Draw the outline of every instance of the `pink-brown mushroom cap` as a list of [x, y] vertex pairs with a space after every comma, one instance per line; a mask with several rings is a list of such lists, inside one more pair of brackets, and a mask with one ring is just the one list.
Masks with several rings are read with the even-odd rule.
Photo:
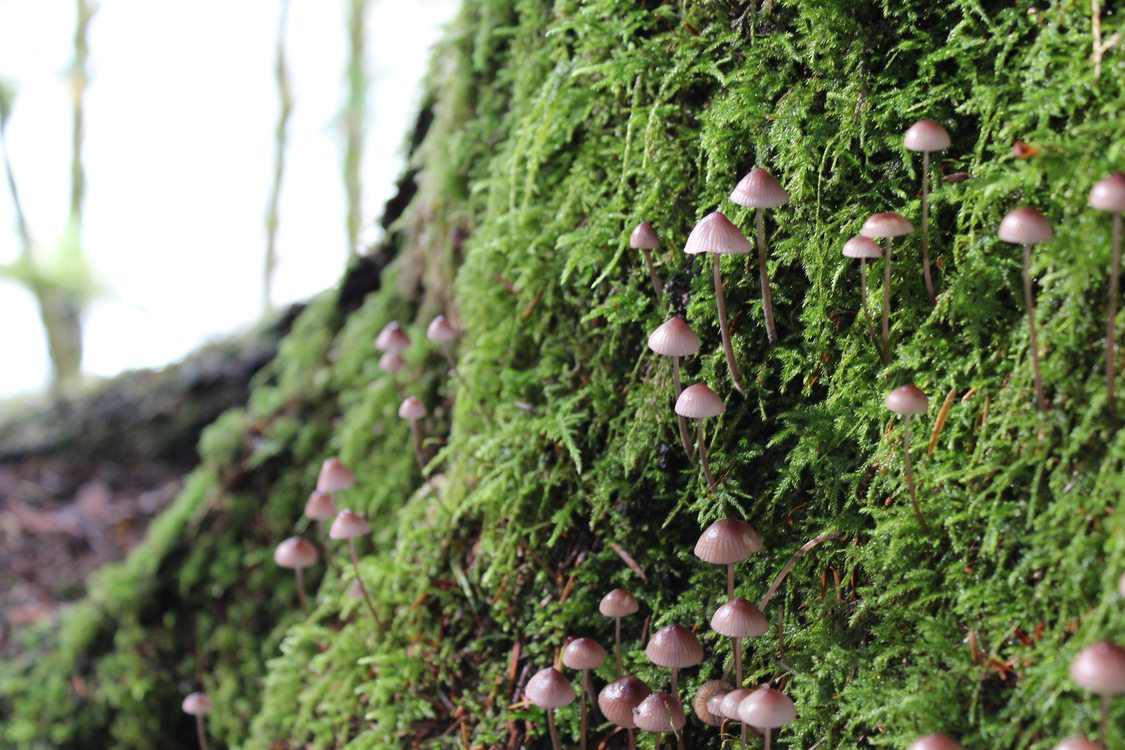
[[342, 540], [358, 537], [370, 533], [370, 526], [363, 516], [350, 509], [343, 509], [339, 513], [330, 528], [329, 535], [331, 539]]
[[696, 715], [704, 724], [717, 727], [722, 724], [723, 717], [715, 712], [723, 696], [733, 688], [730, 684], [722, 680], [711, 680], [700, 686], [693, 700], [693, 709]]
[[426, 416], [427, 412], [425, 404], [418, 398], [414, 396], [408, 396], [400, 405], [398, 412], [399, 417], [411, 421], [420, 419]]
[[445, 343], [455, 341], [458, 337], [457, 331], [453, 327], [448, 321], [444, 315], [438, 315], [432, 320], [427, 329], [426, 335], [428, 340], [432, 342]]
[[744, 521], [736, 519], [721, 519], [714, 522], [703, 531], [696, 543], [694, 553], [698, 558], [710, 564], [723, 565], [735, 564], [744, 561], [754, 554], [762, 550], [762, 543], [760, 537], [754, 528]]
[[202, 716], [207, 714], [213, 710], [213, 702], [206, 693], [200, 692], [193, 692], [186, 696], [182, 702], [182, 709], [185, 714], [196, 716]]
[[658, 234], [650, 223], [646, 221], [638, 224], [631, 233], [630, 240], [630, 247], [634, 249], [654, 249], [660, 246], [660, 240]]
[[563, 674], [553, 667], [548, 667], [541, 670], [531, 677], [527, 684], [525, 691], [527, 696], [535, 705], [545, 708], [559, 708], [570, 704], [577, 698], [573, 687]]
[[669, 668], [685, 668], [695, 666], [702, 662], [703, 650], [695, 634], [687, 628], [677, 624], [673, 624], [664, 627], [652, 635], [646, 648], [646, 655], [653, 664]]
[[674, 316], [661, 325], [651, 333], [648, 339], [648, 345], [651, 350], [663, 356], [673, 356], [682, 357], [696, 354], [700, 347], [700, 341], [694, 332], [684, 319], [678, 316]]
[[754, 168], [740, 180], [730, 195], [731, 201], [739, 205], [757, 208], [776, 208], [789, 203], [789, 195], [772, 175], [762, 168]]
[[380, 370], [389, 374], [393, 374], [402, 371], [407, 365], [406, 361], [399, 352], [386, 352], [381, 355], [379, 362]]
[[764, 615], [757, 606], [745, 599], [737, 598], [725, 603], [716, 610], [711, 619], [711, 628], [724, 637], [737, 638], [753, 637], [767, 633], [768, 625]]
[[1113, 643], [1102, 641], [1091, 644], [1078, 653], [1072, 661], [1070, 667], [1070, 677], [1082, 688], [1101, 695], [1115, 696], [1125, 693], [1125, 649]]
[[1080, 736], [1072, 736], [1065, 739], [1055, 746], [1053, 750], [1104, 750], [1103, 746], [1099, 743]]
[[598, 705], [603, 715], [612, 723], [623, 728], [632, 729], [636, 728], [633, 712], [652, 691], [644, 682], [632, 675], [627, 675], [606, 685], [600, 692], [598, 698]]
[[683, 728], [686, 723], [686, 716], [674, 697], [666, 693], [660, 692], [655, 692], [646, 697], [633, 711], [634, 721], [637, 728], [646, 731], [654, 733], [667, 733], [676, 732]]
[[738, 713], [738, 708], [741, 702], [755, 691], [745, 688], [736, 688], [725, 695], [719, 705], [719, 715], [731, 720], [740, 721]]
[[607, 657], [607, 652], [597, 641], [586, 637], [572, 639], [564, 648], [562, 652], [562, 662], [567, 668], [577, 670], [585, 670], [596, 669], [604, 663]]
[[901, 236], [909, 234], [914, 231], [913, 225], [901, 215], [891, 212], [875, 213], [866, 220], [861, 229], [860, 235], [866, 237], [875, 239]]
[[912, 384], [905, 384], [891, 391], [885, 399], [885, 407], [892, 412], [902, 415], [914, 415], [924, 413], [929, 409], [929, 400], [925, 393]]
[[309, 495], [304, 510], [304, 515], [313, 520], [326, 520], [335, 516], [337, 512], [335, 501], [332, 493], [316, 490]]
[[284, 540], [275, 548], [274, 557], [275, 563], [281, 567], [289, 569], [300, 569], [312, 566], [317, 562], [319, 555], [317, 548], [310, 541], [298, 536], [294, 536]]
[[846, 257], [861, 259], [877, 259], [882, 257], [882, 251], [879, 245], [870, 238], [861, 235], [853, 237], [847, 241], [843, 247], [842, 254]]
[[631, 615], [637, 612], [639, 608], [639, 602], [631, 593], [622, 588], [616, 588], [607, 593], [600, 602], [599, 611], [604, 617], [617, 618]]
[[324, 461], [320, 470], [315, 488], [320, 491], [334, 493], [348, 489], [355, 485], [356, 479], [352, 471], [338, 458], [332, 457]]
[[794, 703], [788, 696], [777, 690], [767, 687], [761, 687], [755, 690], [738, 704], [738, 718], [745, 724], [761, 729], [773, 729], [783, 726], [797, 717]]
[[946, 735], [935, 733], [920, 738], [914, 741], [908, 748], [908, 750], [962, 750], [961, 746], [956, 742]]
[[385, 352], [400, 352], [410, 347], [411, 341], [409, 336], [398, 322], [392, 321], [383, 328], [378, 335], [375, 342], [375, 347], [378, 351]]
[[1101, 179], [1094, 185], [1089, 194], [1088, 205], [1093, 208], [1100, 210], [1117, 213], [1125, 212], [1125, 173], [1115, 172]]
[[950, 147], [951, 139], [947, 130], [939, 123], [931, 119], [922, 119], [912, 125], [906, 132], [904, 138], [904, 146], [909, 150], [920, 152], [929, 152], [940, 151]]
[[678, 415], [695, 419], [707, 418], [721, 415], [725, 410], [725, 405], [720, 397], [705, 384], [694, 384], [683, 390], [677, 400], [675, 406], [675, 411]]
[[1019, 207], [1006, 214], [1001, 223], [998, 230], [998, 236], [1003, 241], [1015, 244], [1030, 245], [1048, 242], [1053, 238], [1053, 230], [1048, 220], [1036, 209], [1029, 207]]
[[750, 253], [752, 249], [751, 242], [720, 212], [716, 211], [707, 215], [697, 223], [690, 234], [684, 248], [684, 252], [690, 254], [708, 253], [727, 254], [743, 254]]

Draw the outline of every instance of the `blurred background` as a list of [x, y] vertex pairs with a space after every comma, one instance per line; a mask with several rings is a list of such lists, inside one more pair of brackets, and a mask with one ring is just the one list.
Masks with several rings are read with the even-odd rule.
[[429, 50], [455, 10], [456, 0], [194, 0], [0, 0], [0, 398], [73, 388], [85, 378], [173, 362], [212, 338], [247, 328], [273, 309], [310, 296], [334, 283], [358, 245], [376, 240], [370, 227], [402, 166], [402, 143], [416, 108]]

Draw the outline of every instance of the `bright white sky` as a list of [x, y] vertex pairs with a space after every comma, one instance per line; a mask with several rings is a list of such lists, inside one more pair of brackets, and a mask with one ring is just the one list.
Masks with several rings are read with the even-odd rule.
[[[270, 187], [277, 100], [272, 71], [278, 0], [104, 0], [90, 27], [91, 82], [87, 92], [85, 252], [109, 296], [92, 307], [86, 319], [84, 371], [99, 376], [172, 362], [211, 338], [241, 329], [257, 320], [261, 309], [265, 211]], [[346, 0], [292, 0], [288, 32], [290, 73], [295, 101], [282, 202], [275, 303], [304, 299], [335, 283], [345, 265], [346, 249], [341, 161], [344, 141], [336, 120], [345, 99]], [[35, 241], [49, 246], [56, 242], [65, 224], [69, 190], [70, 102], [64, 72], [73, 55], [74, 3], [69, 0], [0, 0], [0, 76], [16, 85], [17, 95], [8, 135], [17, 182]], [[419, 99], [418, 87], [431, 47], [455, 10], [457, 0], [375, 0], [369, 19], [369, 66], [374, 78], [369, 111], [371, 127], [364, 170], [365, 218], [377, 218], [402, 165], [402, 145]], [[0, 280], [0, 396], [39, 390], [47, 383], [49, 368], [44, 340], [33, 298], [17, 285]], [[14, 260], [20, 251], [15, 216], [7, 186], [0, 179], [0, 264]]]

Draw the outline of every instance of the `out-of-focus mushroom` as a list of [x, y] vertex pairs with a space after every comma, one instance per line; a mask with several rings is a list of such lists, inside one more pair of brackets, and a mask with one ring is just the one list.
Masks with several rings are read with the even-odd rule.
[[1122, 231], [1122, 214], [1125, 210], [1125, 173], [1117, 172], [1104, 177], [1096, 183], [1089, 194], [1088, 205], [1093, 208], [1111, 213], [1113, 218], [1111, 241], [1112, 246], [1111, 265], [1106, 331], [1106, 356], [1107, 402], [1110, 413], [1115, 413], [1114, 387], [1115, 383], [1115, 324], [1120, 278]]
[[299, 600], [302, 609], [307, 616], [310, 612], [304, 587], [302, 572], [304, 568], [310, 567], [316, 563], [319, 558], [319, 554], [316, 547], [310, 541], [298, 536], [293, 536], [280, 543], [275, 550], [274, 557], [276, 563], [280, 566], [294, 571]]
[[181, 706], [184, 713], [193, 716], [195, 720], [200, 750], [208, 750], [204, 722], [204, 716], [213, 710], [213, 702], [205, 692], [193, 692], [184, 698]]
[[910, 453], [911, 435], [911, 416], [924, 413], [928, 410], [929, 401], [925, 393], [912, 384], [907, 384], [895, 389], [885, 398], [885, 405], [887, 409], [903, 417], [903, 454], [905, 479], [909, 489], [915, 514], [924, 533], [929, 531], [921, 512], [914, 483]]
[[630, 247], [634, 249], [641, 249], [649, 272], [657, 303], [661, 300], [663, 292], [663, 285], [655, 269], [651, 251], [660, 246], [660, 239], [654, 228], [649, 222], [645, 221], [637, 225], [632, 232], [630, 238]]
[[382, 628], [382, 624], [361, 576], [358, 558], [354, 542], [355, 538], [370, 533], [370, 526], [364, 517], [351, 509], [344, 509], [339, 512], [330, 529], [329, 534], [330, 538], [336, 540], [346, 540], [352, 562], [356, 580], [362, 588], [365, 602], [378, 628]]
[[1103, 743], [1106, 741], [1106, 732], [1109, 720], [1110, 702], [1113, 697], [1125, 693], [1125, 649], [1114, 643], [1102, 641], [1087, 646], [1075, 656], [1070, 665], [1070, 676], [1081, 688], [1102, 696], [1102, 710], [1099, 735]]

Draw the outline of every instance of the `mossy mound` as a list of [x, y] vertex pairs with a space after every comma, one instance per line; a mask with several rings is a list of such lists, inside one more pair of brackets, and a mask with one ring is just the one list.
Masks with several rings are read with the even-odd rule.
[[[1084, 206], [1093, 181], [1125, 163], [1125, 62], [1113, 46], [1095, 80], [1089, 8], [1077, 3], [897, 2], [674, 2], [467, 0], [432, 74], [433, 124], [415, 155], [419, 189], [381, 255], [303, 314], [245, 410], [225, 415], [203, 439], [204, 466], [137, 555], [107, 573], [35, 664], [0, 672], [4, 740], [13, 747], [191, 747], [190, 725], [177, 713], [180, 696], [201, 683], [220, 704], [209, 725], [222, 744], [247, 748], [547, 745], [541, 714], [518, 703], [520, 686], [574, 633], [611, 641], [613, 624], [595, 614], [602, 593], [623, 584], [641, 596], [649, 629], [674, 621], [700, 627], [706, 662], [680, 680], [687, 690], [722, 673], [731, 651], [705, 628], [722, 592], [721, 573], [690, 554], [702, 524], [726, 515], [745, 516], [761, 533], [766, 550], [738, 570], [739, 592], [756, 600], [798, 546], [829, 531], [847, 535], [800, 559], [768, 610], [772, 631], [751, 644], [746, 665], [750, 681], [783, 680], [800, 713], [776, 745], [789, 748], [903, 747], [920, 732], [949, 731], [969, 747], [1048, 749], [1065, 734], [1092, 729], [1097, 707], [1068, 683], [1067, 662], [1085, 642], [1125, 636], [1115, 581], [1125, 566], [1121, 516], [1125, 436], [1107, 415], [1102, 365], [1109, 220]], [[857, 268], [839, 250], [871, 212], [893, 210], [917, 220], [920, 160], [901, 146], [904, 128], [923, 116], [944, 121], [955, 144], [935, 161], [931, 233], [940, 296], [935, 307], [923, 291], [917, 236], [896, 244], [893, 363], [884, 369], [857, 313]], [[271, 562], [272, 545], [292, 532], [321, 460], [335, 453], [356, 470], [360, 483], [344, 500], [375, 521], [362, 571], [390, 625], [380, 630], [347, 594], [347, 553], [336, 549], [308, 621], [297, 614], [292, 580]], [[708, 264], [678, 251], [697, 218], [718, 206], [747, 231], [752, 217], [726, 200], [737, 178], [755, 164], [768, 168], [792, 195], [792, 206], [769, 213], [770, 270], [781, 342], [767, 346], [754, 264], [724, 260], [736, 353], [749, 387], [744, 397], [731, 390], [720, 347]], [[672, 312], [684, 312], [704, 342], [704, 355], [685, 362], [687, 380], [708, 382], [726, 398], [727, 413], [708, 427], [719, 488], [710, 492], [678, 446], [668, 364], [646, 352], [645, 336]], [[388, 320], [411, 322], [416, 342], [437, 311], [447, 311], [466, 331], [456, 360], [463, 384], [447, 376], [440, 352], [419, 342], [410, 352], [409, 389], [431, 405], [432, 481], [422, 481], [396, 410], [400, 389], [379, 371], [370, 343]], [[1035, 409], [1017, 251], [994, 236], [1004, 212], [1027, 202], [1044, 210], [1057, 236], [1034, 253], [1048, 411]], [[900, 429], [883, 408], [884, 394], [910, 380], [932, 396], [930, 412], [916, 420], [915, 467], [929, 535], [920, 530], [901, 479]], [[643, 262], [626, 244], [630, 228], [646, 218], [664, 237], [657, 265], [668, 281], [668, 300], [655, 304]], [[642, 659], [639, 618], [629, 624], [628, 664], [653, 685], [666, 678]], [[719, 746], [716, 734], [689, 723], [690, 746]], [[577, 710], [559, 716], [564, 737], [577, 737]], [[1119, 13], [1105, 16], [1103, 40], [1122, 30]], [[947, 393], [944, 428], [931, 433]], [[632, 555], [646, 581], [621, 560]]]

